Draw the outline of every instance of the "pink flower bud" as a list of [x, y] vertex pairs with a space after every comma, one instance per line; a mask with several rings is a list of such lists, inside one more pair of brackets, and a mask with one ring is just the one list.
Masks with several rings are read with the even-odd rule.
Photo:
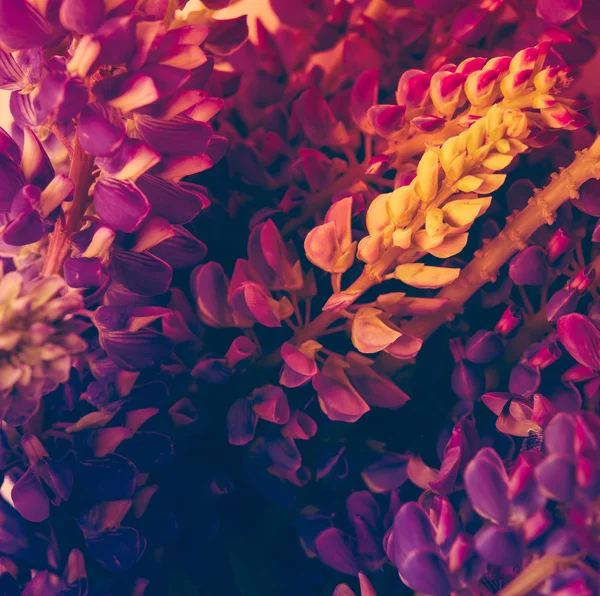
[[513, 99], [522, 94], [525, 90], [533, 73], [533, 69], [526, 69], [524, 70], [520, 70], [516, 72], [510, 73], [502, 79], [501, 88], [503, 95], [508, 99]]
[[495, 327], [495, 331], [506, 337], [514, 331], [519, 326], [523, 319], [522, 309], [513, 304], [507, 307]]
[[559, 228], [550, 240], [547, 246], [548, 255], [548, 259], [551, 264], [554, 261], [569, 250], [573, 245], [573, 239], [563, 228]]
[[473, 537], [465, 533], [461, 533], [457, 537], [452, 545], [448, 554], [448, 565], [450, 573], [454, 573], [461, 569], [474, 553]]
[[499, 56], [491, 59], [485, 65], [482, 70], [497, 70], [499, 73], [499, 79], [503, 78], [508, 74], [512, 58], [513, 57], [507, 56]]
[[535, 513], [524, 522], [522, 526], [525, 540], [528, 543], [538, 538], [553, 526], [553, 521], [548, 511], [544, 510], [540, 510]]
[[377, 105], [370, 108], [367, 113], [367, 118], [371, 128], [375, 133], [385, 138], [389, 137], [400, 130], [403, 125], [406, 107], [401, 105], [396, 106], [392, 105]]
[[486, 62], [485, 58], [481, 57], [471, 57], [462, 61], [456, 68], [454, 72], [466, 75], [468, 75], [474, 72], [478, 71], [483, 68]]
[[492, 69], [487, 70], [482, 70], [473, 72], [468, 76], [464, 87], [466, 96], [472, 105], [476, 107], [488, 105], [494, 101], [495, 94], [494, 92], [495, 86], [500, 74], [498, 70]]
[[350, 110], [352, 118], [358, 127], [364, 132], [369, 134], [373, 134], [374, 130], [367, 116], [369, 109], [376, 104], [379, 90], [379, 70], [370, 70], [362, 73], [357, 79], [352, 89], [350, 105]]
[[430, 90], [432, 102], [441, 113], [446, 116], [452, 116], [459, 105], [463, 84], [466, 79], [466, 75], [459, 73], [437, 72], [432, 77]]
[[540, 348], [534, 355], [529, 358], [528, 363], [530, 366], [542, 369], [546, 368], [558, 359], [562, 354], [562, 352], [555, 341], [552, 341]]
[[576, 276], [567, 283], [566, 288], [572, 290], [576, 290], [582, 293], [586, 291], [594, 280], [596, 275], [595, 269], [591, 266], [587, 266], [578, 272]]
[[416, 128], [421, 131], [426, 133], [431, 132], [440, 128], [445, 124], [446, 120], [447, 119], [431, 115], [424, 116], [416, 117], [411, 120], [411, 124]]
[[533, 70], [536, 64], [540, 52], [538, 47], [530, 47], [520, 51], [512, 58], [509, 69], [509, 73], [516, 73], [525, 70]]
[[560, 103], [557, 103], [552, 106], [541, 110], [542, 115], [547, 125], [551, 128], [561, 128], [567, 130], [575, 130], [584, 126], [589, 122], [585, 117]]
[[533, 399], [533, 406], [532, 421], [542, 427], [547, 425], [556, 413], [556, 410], [550, 401], [541, 394], [534, 394]]
[[398, 105], [404, 105], [408, 108], [422, 107], [426, 105], [429, 99], [429, 91], [431, 76], [423, 71], [415, 69], [411, 69], [404, 72], [399, 81], [396, 93], [396, 98]]

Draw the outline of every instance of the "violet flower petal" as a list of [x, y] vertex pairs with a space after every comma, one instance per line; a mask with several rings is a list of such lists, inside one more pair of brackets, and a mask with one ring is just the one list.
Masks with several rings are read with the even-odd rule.
[[131, 182], [108, 177], [101, 177], [94, 187], [94, 206], [100, 219], [115, 230], [131, 233], [139, 227], [150, 211], [150, 205], [148, 200], [142, 192]]
[[11, 497], [15, 507], [24, 518], [32, 522], [41, 522], [47, 519], [50, 513], [50, 507], [48, 498], [41, 483], [30, 466], [20, 479], [14, 485], [11, 492]]
[[513, 257], [509, 266], [509, 276], [517, 285], [524, 286], [528, 285], [537, 286], [544, 285], [548, 280], [550, 271], [545, 250], [538, 246], [532, 246], [525, 249]]
[[356, 540], [346, 533], [337, 528], [333, 527], [325, 530], [316, 538], [314, 543], [317, 554], [322, 563], [340, 572], [350, 575], [355, 575], [362, 569], [362, 563], [357, 552], [357, 545]]
[[416, 591], [433, 596], [446, 596], [454, 591], [453, 583], [445, 561], [435, 552], [424, 550], [413, 550], [408, 555], [402, 567], [399, 569], [402, 580], [411, 588]]
[[136, 253], [120, 250], [113, 253], [112, 265], [114, 270], [115, 279], [121, 283], [128, 289], [137, 294], [148, 296], [160, 295], [168, 290], [172, 279], [173, 272], [171, 267], [161, 259], [146, 251], [142, 253]]
[[562, 502], [570, 502], [574, 498], [576, 483], [575, 465], [572, 460], [558, 455], [550, 455], [539, 464], [535, 470], [536, 479], [541, 490], [547, 497]]
[[122, 119], [115, 109], [100, 103], [93, 103], [86, 106], [81, 112], [77, 132], [81, 145], [86, 152], [95, 156], [106, 156], [111, 154], [120, 147], [126, 135], [126, 130]]
[[496, 523], [503, 524], [507, 522], [510, 514], [510, 506], [508, 498], [508, 478], [502, 462], [497, 453], [492, 448], [482, 448], [465, 468], [464, 479], [466, 491], [473, 507], [478, 514]]
[[136, 185], [146, 196], [150, 204], [152, 215], [163, 217], [172, 224], [185, 224], [192, 220], [201, 210], [209, 205], [209, 200], [202, 192], [202, 187], [197, 187], [197, 192], [193, 185], [189, 184], [185, 186], [164, 180], [155, 176], [144, 174], [136, 181]]
[[557, 329], [560, 341], [572, 357], [581, 364], [595, 371], [600, 370], [600, 331], [592, 322], [588, 317], [578, 313], [574, 313], [563, 316], [557, 321]]
[[250, 401], [245, 398], [240, 398], [233, 403], [228, 412], [227, 417], [228, 436], [230, 444], [239, 446], [248, 444], [253, 439], [258, 420], [258, 416], [252, 408]]
[[82, 490], [86, 497], [98, 501], [106, 501], [126, 499], [132, 496], [136, 488], [138, 476], [138, 470], [130, 461], [120, 455], [109, 454], [101, 458], [93, 458], [79, 461], [75, 471], [75, 486]]
[[115, 573], [123, 572], [131, 568], [141, 558], [146, 546], [146, 541], [136, 529], [127, 527], [118, 527], [102, 532], [88, 532], [85, 540], [87, 552], [103, 567], [109, 571]]
[[136, 120], [136, 126], [140, 137], [154, 149], [164, 155], [181, 155], [196, 156], [206, 152], [213, 130], [211, 126], [204, 122], [198, 122], [182, 115], [170, 120], [159, 120], [146, 116], [139, 116]]
[[502, 526], [489, 525], [475, 534], [475, 547], [479, 555], [490, 564], [503, 567], [515, 567], [521, 563], [524, 552], [524, 547], [522, 538], [518, 531], [514, 528]]
[[45, 45], [52, 39], [52, 30], [50, 24], [38, 11], [33, 4], [25, 0], [0, 0], [0, 42], [13, 50], [21, 50]]

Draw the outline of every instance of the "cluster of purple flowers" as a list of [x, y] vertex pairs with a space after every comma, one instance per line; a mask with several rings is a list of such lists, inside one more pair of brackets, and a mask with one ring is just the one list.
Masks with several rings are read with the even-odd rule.
[[295, 594], [556, 595], [594, 595], [600, 588], [600, 317], [598, 288], [600, 225], [600, 112], [587, 78], [596, 53], [600, 24], [592, 0], [269, 0], [278, 23], [256, 22], [250, 39], [246, 16], [228, 17], [229, 0], [0, 0], [0, 88], [10, 93], [11, 132], [0, 131], [0, 588], [2, 594]]

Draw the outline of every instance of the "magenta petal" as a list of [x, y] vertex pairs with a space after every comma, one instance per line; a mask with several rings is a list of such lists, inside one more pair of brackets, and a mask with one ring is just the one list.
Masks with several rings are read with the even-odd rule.
[[239, 398], [230, 408], [227, 415], [227, 422], [229, 441], [230, 444], [239, 446], [248, 444], [254, 437], [258, 417], [254, 411], [248, 399], [244, 398]]
[[572, 460], [567, 458], [556, 455], [550, 455], [541, 462], [535, 469], [535, 473], [538, 484], [543, 494], [552, 499], [562, 502], [570, 502], [573, 498], [575, 493], [576, 481], [575, 465]]
[[521, 563], [524, 552], [524, 547], [523, 540], [519, 532], [513, 528], [493, 525], [489, 525], [478, 532], [475, 536], [475, 547], [479, 555], [489, 564], [504, 567], [515, 567]]
[[394, 518], [393, 527], [392, 550], [392, 560], [399, 570], [403, 569], [408, 558], [413, 551], [433, 550], [437, 548], [434, 528], [427, 514], [421, 505], [415, 502], [409, 502], [402, 506]]
[[215, 327], [233, 326], [233, 322], [231, 310], [227, 300], [229, 282], [220, 264], [213, 262], [199, 266], [191, 273], [191, 289], [197, 303], [199, 317], [206, 324]]
[[83, 81], [78, 77], [72, 77], [60, 72], [50, 72], [45, 76], [40, 85], [39, 92], [35, 99], [34, 104], [38, 110], [40, 119], [50, 118], [58, 122], [68, 122], [79, 114], [86, 105], [89, 98], [89, 92]]
[[146, 296], [155, 296], [168, 291], [172, 278], [172, 268], [162, 260], [148, 252], [136, 253], [120, 250], [114, 252], [112, 262], [116, 279], [132, 292]]
[[206, 150], [206, 154], [213, 164], [215, 164], [222, 160], [225, 156], [229, 147], [229, 139], [225, 137], [217, 135], [213, 135], [210, 139]]
[[577, 362], [595, 371], [600, 370], [600, 331], [588, 317], [578, 313], [574, 313], [563, 316], [557, 321], [557, 329], [560, 341], [568, 352]]
[[552, 25], [562, 25], [566, 23], [576, 16], [582, 10], [582, 0], [537, 0], [537, 15], [546, 22]]
[[12, 159], [0, 154], [0, 213], [10, 213], [13, 198], [18, 191], [24, 186], [25, 182], [23, 174], [17, 164]]
[[369, 366], [360, 367], [358, 366], [352, 366], [346, 372], [350, 381], [358, 393], [369, 405], [377, 407], [392, 409], [397, 409], [401, 407], [410, 399], [408, 395], [390, 379], [384, 376], [379, 374]]
[[301, 455], [294, 441], [284, 436], [280, 436], [266, 441], [266, 450], [276, 469], [280, 472], [284, 471], [289, 472], [295, 472], [299, 470], [302, 464], [301, 459]]
[[[4, 130], [0, 127], [0, 154], [7, 157], [11, 158], [17, 165], [21, 159], [21, 151], [18, 145], [12, 137]], [[0, 53], [0, 70], [1, 68], [1, 64], [2, 56]]]
[[509, 275], [513, 282], [521, 286], [527, 285], [538, 286], [544, 285], [548, 281], [549, 273], [549, 266], [545, 250], [538, 246], [531, 246], [518, 253], [511, 261], [509, 267]]
[[406, 106], [388, 105], [375, 105], [368, 109], [367, 118], [375, 133], [385, 138], [399, 131], [403, 124], [406, 110]]
[[281, 374], [280, 383], [285, 386], [292, 388], [300, 386], [308, 382], [318, 372], [318, 368], [315, 359], [308, 356], [300, 351], [297, 347], [292, 344], [285, 342], [282, 346], [280, 352], [285, 365]]
[[477, 44], [486, 34], [488, 30], [490, 21], [487, 17], [490, 13], [484, 9], [469, 6], [459, 11], [453, 21], [452, 26], [452, 35], [454, 39], [460, 43], [471, 45]]
[[352, 89], [350, 105], [350, 112], [353, 119], [357, 126], [364, 132], [372, 134], [373, 129], [367, 117], [367, 113], [372, 106], [376, 104], [379, 90], [379, 70], [369, 70], [363, 72], [356, 80]]
[[473, 458], [464, 471], [464, 480], [466, 490], [473, 507], [480, 515], [497, 523], [506, 523], [509, 517], [510, 509], [508, 497], [508, 478], [502, 462], [497, 453], [490, 448], [484, 448]]
[[315, 87], [304, 92], [297, 101], [303, 129], [305, 134], [311, 142], [317, 145], [340, 144], [345, 141], [345, 130], [338, 130], [338, 125], [330, 108], [322, 95]]
[[238, 336], [231, 344], [225, 356], [228, 366], [232, 367], [248, 365], [258, 355], [259, 351], [257, 345], [247, 337], [243, 336]]
[[150, 204], [152, 215], [161, 216], [171, 223], [176, 224], [184, 224], [192, 220], [201, 210], [209, 205], [209, 201], [203, 193], [201, 188], [191, 184], [184, 185], [176, 184], [148, 174], [144, 174], [136, 181], [136, 185], [146, 196]]
[[371, 492], [382, 493], [388, 492], [397, 489], [404, 484], [408, 477], [408, 464], [410, 456], [387, 452], [380, 455], [376, 461], [372, 463], [361, 472], [361, 477]]
[[204, 44], [205, 48], [218, 56], [229, 56], [241, 47], [246, 41], [248, 37], [248, 28], [246, 14], [233, 19], [222, 19], [213, 21], [209, 34]]
[[100, 27], [96, 33], [96, 37], [101, 45], [101, 52], [98, 60], [100, 64], [113, 65], [120, 64], [131, 59], [135, 53], [137, 49], [135, 30], [135, 21], [131, 13], [125, 16], [108, 20]]
[[148, 145], [136, 139], [131, 139], [126, 137], [116, 151], [107, 156], [96, 156], [96, 163], [101, 169], [112, 176], [117, 176], [122, 179], [135, 179], [157, 164], [162, 156]]
[[318, 394], [320, 403], [323, 410], [330, 420], [348, 422], [354, 422], [370, 409], [367, 404], [356, 391], [333, 378], [320, 373], [312, 378], [312, 383], [314, 388]]
[[182, 155], [195, 156], [205, 153], [213, 131], [211, 126], [204, 122], [198, 122], [184, 116], [178, 116], [171, 120], [160, 120], [145, 116], [141, 116], [136, 119], [136, 126], [141, 138], [157, 151], [165, 155]]
[[403, 566], [399, 571], [404, 582], [415, 591], [433, 596], [446, 596], [454, 591], [452, 576], [449, 573], [446, 562], [436, 552], [430, 551], [415, 550], [410, 553]]
[[49, 500], [40, 481], [35, 474], [31, 466], [20, 479], [14, 485], [11, 492], [11, 497], [15, 507], [24, 518], [32, 522], [41, 522], [47, 519], [50, 513], [50, 509]]
[[439, 494], [448, 494], [453, 491], [457, 478], [461, 461], [461, 450], [458, 446], [446, 450], [439, 473], [438, 478], [429, 483], [430, 488], [435, 492]]
[[283, 428], [281, 432], [285, 436], [292, 439], [307, 440], [313, 437], [317, 431], [317, 425], [312, 418], [302, 411], [296, 410], [292, 414], [288, 423]]
[[53, 32], [49, 22], [37, 11], [33, 4], [25, 0], [0, 0], [0, 42], [13, 50], [21, 50], [38, 46], [43, 46], [51, 40]]
[[253, 409], [260, 418], [276, 424], [285, 424], [289, 421], [290, 415], [290, 410], [288, 400], [286, 394], [280, 387], [272, 385], [266, 385], [253, 391], [250, 398]]
[[491, 362], [502, 355], [504, 348], [504, 344], [500, 337], [496, 333], [485, 330], [478, 330], [467, 342], [465, 349], [467, 359], [476, 364], [486, 364]]
[[79, 140], [84, 150], [91, 155], [98, 156], [106, 156], [111, 154], [120, 147], [126, 135], [125, 127], [122, 119], [116, 111], [108, 106], [98, 103], [92, 103], [84, 108], [80, 115], [79, 123], [77, 129]]
[[99, 218], [115, 230], [132, 233], [137, 229], [150, 211], [150, 205], [148, 200], [142, 192], [131, 182], [103, 176], [97, 183], [94, 189], [94, 205]]
[[61, 23], [65, 28], [79, 34], [94, 33], [103, 21], [105, 12], [105, 5], [104, 0], [63, 0], [61, 5], [59, 14]]
[[258, 322], [267, 327], [280, 327], [281, 323], [279, 318], [273, 309], [267, 293], [259, 284], [252, 282], [244, 282], [241, 286], [234, 291], [231, 296], [231, 303], [235, 310], [239, 310], [240, 314], [245, 317], [254, 317]]
[[3, 241], [7, 244], [13, 246], [22, 246], [36, 242], [43, 237], [45, 229], [41, 218], [38, 212], [34, 210], [21, 213], [5, 227], [1, 235]]
[[130, 371], [139, 371], [165, 363], [169, 360], [174, 348], [174, 343], [164, 335], [152, 329], [143, 329], [132, 333], [128, 331], [112, 331], [102, 335], [102, 344], [109, 358], [122, 369]]
[[357, 552], [357, 545], [355, 539], [346, 533], [337, 528], [333, 527], [321, 533], [315, 540], [315, 548], [318, 556], [322, 563], [342, 573], [352, 575], [356, 575], [361, 569], [362, 565]]
[[173, 226], [176, 233], [173, 237], [167, 239], [150, 249], [150, 252], [164, 261], [175, 269], [194, 267], [206, 257], [207, 249], [206, 245], [181, 226]]
[[85, 288], [98, 287], [102, 281], [102, 260], [99, 258], [69, 258], [64, 262], [63, 273], [65, 280], [70, 287], [75, 288]]
[[572, 458], [575, 454], [576, 423], [574, 417], [564, 413], [558, 413], [552, 420], [546, 429], [544, 435], [544, 444], [547, 451], [551, 454]]
[[41, 142], [35, 133], [29, 128], [25, 126], [24, 131], [24, 145], [22, 155], [21, 165], [26, 181], [41, 188], [45, 188], [52, 180], [55, 176], [55, 172], [51, 162]]

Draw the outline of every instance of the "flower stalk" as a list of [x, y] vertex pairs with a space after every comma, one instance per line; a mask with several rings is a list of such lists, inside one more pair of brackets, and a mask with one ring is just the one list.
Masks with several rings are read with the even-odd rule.
[[[464, 303], [487, 282], [495, 278], [501, 266], [517, 252], [525, 247], [528, 240], [535, 231], [543, 225], [553, 223], [557, 209], [568, 200], [578, 198], [578, 188], [590, 178], [600, 178], [600, 136], [589, 148], [579, 152], [572, 164], [552, 176], [552, 181], [544, 189], [536, 190], [525, 209], [516, 215], [508, 218], [506, 227], [497, 237], [489, 241], [481, 250], [477, 251], [473, 260], [465, 267], [456, 281], [441, 290], [437, 297], [448, 301], [437, 314], [415, 317], [402, 327], [405, 332], [422, 339], [428, 338], [444, 323], [462, 311]], [[391, 374], [400, 367], [400, 362], [387, 355], [380, 355], [379, 366]]]
[[80, 222], [86, 210], [89, 197], [89, 190], [92, 180], [92, 172], [94, 161], [93, 156], [88, 155], [83, 149], [76, 134], [74, 139], [72, 160], [70, 167], [69, 176], [74, 185], [73, 199], [64, 218], [58, 220], [55, 231], [50, 236], [47, 255], [42, 273], [45, 276], [60, 273], [63, 265], [68, 256], [70, 248], [69, 244], [70, 238], [79, 228]]

